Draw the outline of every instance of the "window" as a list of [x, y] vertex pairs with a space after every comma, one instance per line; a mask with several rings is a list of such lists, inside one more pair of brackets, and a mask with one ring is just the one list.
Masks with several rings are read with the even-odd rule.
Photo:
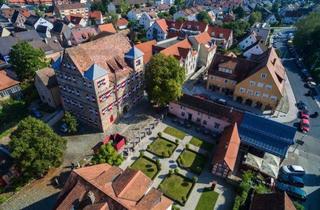
[[185, 113], [183, 112], [181, 112], [181, 116], [185, 116]]
[[264, 73], [261, 73], [261, 78], [264, 79], [268, 76]]
[[250, 81], [250, 86], [255, 86], [256, 82], [254, 81]]
[[245, 91], [246, 89], [241, 87], [240, 89], [240, 93], [245, 93]]
[[276, 96], [272, 96], [269, 98], [273, 101], [276, 101], [277, 99], [277, 97]]
[[253, 90], [249, 89], [248, 88], [247, 93], [248, 95], [253, 96]]
[[257, 86], [260, 88], [261, 88], [265, 85], [261, 82], [258, 82]]
[[220, 125], [219, 123], [214, 123], [214, 127], [215, 129], [219, 129]]
[[255, 94], [255, 96], [260, 97], [261, 96], [261, 92], [260, 91], [256, 91]]
[[269, 94], [263, 93], [262, 97], [264, 98], [268, 98], [269, 96]]
[[136, 61], [136, 65], [139, 66], [141, 64], [141, 60], [140, 59]]
[[205, 119], [203, 122], [203, 125], [207, 125], [207, 121]]
[[268, 90], [271, 90], [272, 89], [272, 85], [267, 84], [266, 86], [265, 84], [265, 88]]
[[227, 84], [228, 82], [227, 78], [226, 80], [225, 78], [224, 83]]

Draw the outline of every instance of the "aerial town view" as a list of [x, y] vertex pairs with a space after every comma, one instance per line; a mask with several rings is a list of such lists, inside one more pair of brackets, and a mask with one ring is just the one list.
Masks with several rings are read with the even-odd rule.
[[0, 210], [320, 210], [320, 0], [0, 0]]

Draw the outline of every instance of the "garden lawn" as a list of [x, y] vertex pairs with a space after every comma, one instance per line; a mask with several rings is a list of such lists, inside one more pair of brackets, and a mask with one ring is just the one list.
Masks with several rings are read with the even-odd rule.
[[186, 132], [185, 134], [184, 132], [172, 127], [166, 127], [163, 132], [168, 134], [179, 139], [182, 139], [186, 136]]
[[156, 175], [158, 172], [158, 170], [156, 162], [144, 156], [140, 157], [131, 165], [131, 168], [138, 170], [140, 170], [151, 179], [153, 179]]
[[159, 187], [162, 192], [168, 197], [184, 206], [190, 191], [192, 190], [193, 184], [192, 180], [179, 174], [171, 174], [173, 175], [168, 175], [162, 182]]
[[189, 143], [195, 146], [208, 151], [212, 151], [213, 149], [213, 147], [214, 145], [207, 142], [199, 139], [195, 137], [192, 137], [192, 138]]
[[185, 149], [181, 154], [178, 159], [178, 164], [179, 162], [180, 167], [185, 168], [195, 173], [200, 174], [205, 164], [206, 160], [206, 158], [202, 155], [198, 153], [194, 152], [190, 150]]
[[176, 144], [172, 142], [159, 137], [154, 141], [154, 142], [149, 145], [148, 144], [147, 150], [152, 153], [160, 157], [166, 157], [164, 158], [170, 157], [173, 153], [177, 146]]
[[202, 191], [201, 196], [199, 200], [195, 210], [203, 210], [214, 209], [214, 207], [219, 195], [220, 194], [216, 192], [210, 188], [205, 188], [203, 192]]

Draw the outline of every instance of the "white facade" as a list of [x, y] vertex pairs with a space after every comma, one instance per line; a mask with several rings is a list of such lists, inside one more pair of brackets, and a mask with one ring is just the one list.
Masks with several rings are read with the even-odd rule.
[[174, 4], [174, 0], [156, 0], [155, 3], [157, 5], [165, 4], [172, 5]]
[[139, 10], [133, 9], [132, 9], [128, 12], [127, 16], [128, 20], [133, 21], [138, 21], [142, 15], [142, 14]]
[[196, 53], [194, 54], [192, 50], [189, 50], [188, 54], [183, 63], [183, 67], [184, 67], [186, 72], [185, 73], [187, 78], [191, 76], [196, 70], [198, 58], [198, 53]]
[[264, 53], [265, 50], [263, 49], [259, 43], [257, 43], [257, 44], [253, 46], [249, 49], [244, 52], [243, 55], [244, 56], [247, 58], [249, 58], [253, 55], [259, 55], [263, 53]]
[[165, 40], [167, 36], [167, 32], [162, 30], [160, 26], [156, 23], [158, 22], [154, 22], [154, 24], [152, 24], [152, 25], [148, 30], [146, 36], [147, 34], [147, 39], [150, 40], [155, 39], [159, 41], [164, 40]]
[[242, 40], [239, 44], [240, 49], [244, 50], [245, 49], [252, 45], [253, 44], [257, 42], [257, 38], [255, 34], [256, 33], [252, 33], [243, 40]]
[[156, 20], [151, 17], [150, 16], [148, 13], [144, 12], [141, 16], [139, 20], [139, 25], [143, 26], [145, 30], [147, 30], [152, 26], [155, 21]]
[[111, 2], [107, 5], [107, 11], [110, 13], [116, 13], [116, 9], [115, 5]]
[[176, 20], [182, 17], [183, 18], [184, 18], [189, 21], [197, 21], [196, 14], [197, 16], [197, 13], [191, 14], [187, 14], [183, 11], [179, 11], [175, 13], [173, 17], [174, 19], [175, 20]]

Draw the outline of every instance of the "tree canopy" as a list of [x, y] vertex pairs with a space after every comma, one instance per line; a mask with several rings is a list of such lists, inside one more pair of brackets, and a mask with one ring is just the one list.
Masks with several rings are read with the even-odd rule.
[[53, 131], [48, 125], [41, 121], [32, 117], [28, 117], [19, 122], [17, 129], [10, 135], [11, 141], [9, 142], [9, 146], [12, 152], [12, 157], [16, 160], [18, 168], [19, 168], [23, 177], [27, 179], [36, 178], [41, 176], [45, 174], [50, 168], [54, 167], [58, 167], [62, 162], [64, 152], [66, 148], [66, 140], [62, 138]]
[[297, 30], [293, 41], [301, 53], [300, 54], [302, 55], [306, 65], [311, 69], [311, 74], [320, 82], [320, 42], [319, 44], [320, 36], [320, 12], [313, 12], [304, 18], [300, 20], [296, 23]]
[[178, 99], [182, 94], [182, 86], [185, 79], [185, 68], [181, 67], [179, 61], [175, 58], [171, 56], [166, 56], [160, 53], [154, 56], [153, 56], [146, 68], [145, 78], [146, 84], [146, 90], [150, 101], [158, 105], [163, 106], [167, 104], [171, 101]]
[[69, 112], [65, 112], [64, 116], [62, 120], [67, 125], [68, 129], [68, 133], [73, 133], [77, 132], [78, 123], [76, 117], [74, 116]]
[[95, 164], [107, 163], [111, 165], [115, 165], [118, 166], [122, 163], [124, 159], [122, 155], [118, 154], [110, 142], [108, 144], [102, 145], [99, 149], [98, 153], [92, 158], [92, 163]]
[[237, 17], [238, 18], [243, 18], [245, 16], [245, 12], [243, 8], [241, 7], [243, 6], [239, 6], [237, 7], [233, 10], [233, 11]]
[[208, 12], [204, 11], [202, 11], [196, 15], [197, 20], [201, 22], [203, 22], [207, 24], [211, 23], [212, 21], [212, 20], [209, 15]]
[[177, 11], [177, 7], [173, 5], [174, 6], [171, 6], [169, 10], [169, 14], [173, 16]]
[[252, 13], [251, 14], [249, 18], [249, 23], [252, 25], [257, 22], [261, 22], [262, 18], [262, 13], [259, 11], [255, 11]]
[[246, 34], [247, 30], [250, 28], [250, 24], [246, 21], [242, 20], [237, 20], [228, 23], [224, 23], [223, 26], [224, 28], [228, 28], [233, 30], [233, 33], [235, 38], [239, 38]]
[[12, 48], [9, 55], [10, 57], [9, 63], [12, 65], [13, 69], [21, 80], [32, 79], [34, 78], [35, 74], [36, 71], [43, 68], [48, 66], [48, 62], [46, 60], [44, 52], [42, 50], [35, 48], [32, 47], [29, 43], [25, 42], [20, 42], [15, 45]]
[[120, 13], [122, 15], [126, 15], [129, 10], [130, 10], [130, 6], [127, 0], [121, 0], [119, 6], [118, 5], [118, 9], [117, 13]]

